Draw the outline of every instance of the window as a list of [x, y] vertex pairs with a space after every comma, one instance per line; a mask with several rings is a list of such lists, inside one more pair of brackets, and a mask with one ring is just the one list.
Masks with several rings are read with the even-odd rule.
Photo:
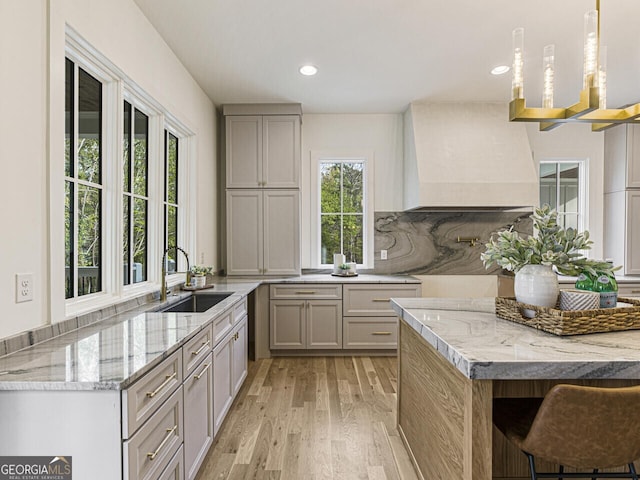
[[353, 261], [362, 267], [369, 267], [372, 262], [372, 245], [373, 207], [368, 193], [372, 187], [372, 178], [370, 166], [373, 153], [354, 154], [353, 152], [335, 152], [341, 154], [331, 154], [312, 152], [312, 161], [314, 165], [312, 183], [317, 192], [311, 208], [315, 219], [312, 223], [312, 238], [315, 237], [311, 258], [312, 263], [319, 267], [333, 265], [333, 253], [342, 253], [349, 262]]
[[564, 228], [572, 227], [580, 231], [585, 230], [586, 197], [585, 164], [584, 160], [542, 160], [540, 164], [540, 205], [547, 204], [558, 211], [558, 224]]
[[[165, 174], [164, 213], [164, 247], [165, 251], [169, 246], [180, 246], [178, 239], [178, 164], [178, 138], [167, 130], [165, 130]], [[167, 252], [167, 273], [175, 273], [177, 270], [177, 253], [175, 248]]]
[[102, 291], [102, 220], [103, 216], [102, 209], [103, 190], [102, 177], [102, 83], [67, 58], [65, 80], [65, 297], [69, 299]]
[[148, 233], [148, 155], [149, 117], [124, 100], [123, 143], [123, 285], [142, 282], [147, 280]]

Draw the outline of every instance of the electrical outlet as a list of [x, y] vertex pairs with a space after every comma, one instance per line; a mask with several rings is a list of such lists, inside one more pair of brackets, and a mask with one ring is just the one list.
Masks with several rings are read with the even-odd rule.
[[380, 259], [382, 260], [386, 260], [387, 258], [387, 250], [381, 250], [380, 253]]
[[16, 303], [31, 301], [33, 300], [33, 274], [30, 273], [26, 274], [16, 274]]

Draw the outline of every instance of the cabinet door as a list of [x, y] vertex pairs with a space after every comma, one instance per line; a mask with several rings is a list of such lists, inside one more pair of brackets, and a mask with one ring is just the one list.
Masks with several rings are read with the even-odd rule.
[[234, 330], [233, 339], [234, 337], [233, 350], [233, 367], [232, 374], [234, 387], [233, 392], [234, 397], [236, 396], [242, 385], [247, 375], [247, 358], [248, 350], [247, 319], [246, 315], [237, 325]]
[[629, 140], [628, 144], [626, 178], [626, 188], [640, 188], [640, 126], [636, 125], [627, 125]]
[[300, 247], [299, 192], [295, 190], [264, 190], [264, 273], [268, 275], [296, 275], [300, 273]]
[[270, 347], [274, 349], [301, 349], [305, 348], [306, 329], [305, 320], [305, 308], [306, 302], [303, 300], [272, 300], [270, 303]]
[[185, 475], [186, 479], [191, 480], [195, 478], [199, 468], [203, 461], [213, 440], [214, 435], [213, 412], [213, 357], [211, 351], [204, 361], [198, 365], [184, 383], [183, 391], [184, 397], [184, 455]]
[[262, 275], [263, 259], [263, 196], [260, 190], [227, 190], [227, 274], [232, 275]]
[[233, 384], [231, 372], [233, 359], [233, 335], [228, 334], [213, 351], [213, 364], [214, 368], [213, 375], [213, 403], [214, 425], [214, 436], [218, 432], [231, 405], [233, 400]]
[[637, 220], [640, 218], [640, 191], [626, 191], [626, 231], [625, 254], [625, 265], [624, 272], [628, 275], [640, 275], [640, 221]]
[[225, 137], [226, 143], [226, 188], [256, 188], [261, 186], [263, 182], [262, 174], [263, 136], [262, 116], [227, 116], [225, 121], [226, 133]]
[[300, 117], [296, 115], [279, 115], [275, 116], [266, 116], [262, 118], [263, 134], [263, 155], [262, 160], [263, 186], [270, 188], [298, 188], [300, 172]]
[[333, 300], [306, 300], [306, 349], [341, 349], [343, 344], [342, 313], [342, 302]]

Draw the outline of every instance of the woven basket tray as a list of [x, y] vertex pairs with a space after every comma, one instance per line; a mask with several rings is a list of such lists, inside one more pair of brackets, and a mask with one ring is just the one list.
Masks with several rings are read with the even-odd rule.
[[[625, 298], [618, 298], [619, 302], [631, 304], [631, 306], [602, 309], [565, 311], [553, 308], [534, 306], [518, 302], [512, 297], [496, 297], [495, 303], [496, 307], [496, 313], [498, 317], [561, 336], [640, 329], [640, 300]], [[531, 318], [524, 316], [522, 311], [526, 309], [533, 311], [535, 315]]]

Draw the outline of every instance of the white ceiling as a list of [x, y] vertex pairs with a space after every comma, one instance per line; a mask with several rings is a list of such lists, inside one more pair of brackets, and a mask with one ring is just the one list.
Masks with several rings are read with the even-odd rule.
[[[529, 106], [540, 106], [543, 46], [550, 43], [556, 44], [556, 106], [567, 106], [577, 101], [582, 84], [582, 57], [583, 13], [595, 7], [595, 0], [332, 0], [134, 0], [214, 103], [301, 102], [305, 113], [384, 113], [403, 112], [411, 101], [424, 99], [432, 101], [510, 101], [511, 74], [495, 77], [488, 72], [497, 64], [511, 64], [511, 31], [518, 26], [525, 27], [525, 95]], [[601, 5], [601, 45], [608, 47], [608, 104], [611, 108], [640, 101], [640, 43], [635, 28], [640, 17], [640, 0], [602, 0]], [[308, 62], [317, 65], [320, 72], [314, 77], [303, 77], [298, 72], [299, 66]]]

